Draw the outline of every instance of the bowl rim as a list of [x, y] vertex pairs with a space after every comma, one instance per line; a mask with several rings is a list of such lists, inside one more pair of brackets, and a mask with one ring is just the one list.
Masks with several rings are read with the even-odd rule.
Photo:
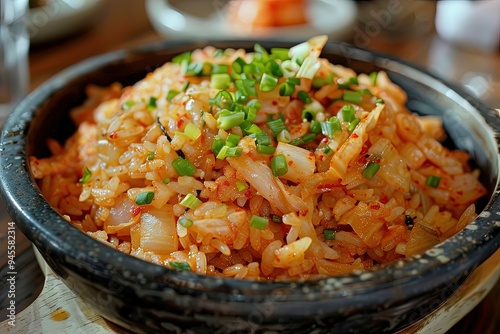
[[[108, 273], [129, 273], [126, 277], [119, 275], [114, 279], [125, 284], [139, 284], [146, 289], [153, 289], [159, 283], [175, 287], [187, 293], [210, 293], [211, 298], [222, 300], [235, 300], [242, 295], [253, 300], [260, 300], [271, 292], [280, 290], [277, 300], [283, 300], [285, 295], [289, 300], [321, 299], [346, 296], [346, 292], [358, 295], [374, 294], [372, 286], [377, 286], [379, 298], [386, 299], [386, 291], [401, 284], [407, 284], [415, 275], [425, 280], [428, 285], [413, 285], [409, 293], [416, 296], [453, 278], [460, 272], [471, 271], [499, 248], [500, 240], [500, 205], [497, 174], [495, 190], [485, 208], [473, 223], [453, 237], [419, 255], [385, 265], [378, 269], [319, 279], [286, 281], [257, 281], [199, 275], [191, 272], [180, 272], [156, 265], [123, 253], [99, 242], [70, 225], [67, 231], [69, 237], [79, 239], [88, 238], [84, 245], [90, 245], [85, 256], [91, 266], [104, 266]], [[131, 49], [124, 49], [95, 56], [71, 66], [52, 77], [29, 95], [18, 105], [7, 119], [0, 137], [0, 151], [2, 155], [0, 162], [0, 196], [11, 216], [25, 234], [43, 254], [50, 254], [52, 247], [65, 254], [67, 264], [76, 266], [81, 254], [72, 245], [52, 234], [55, 224], [68, 224], [43, 198], [29, 170], [25, 147], [27, 134], [29, 130], [32, 117], [36, 117], [37, 109], [48, 99], [68, 83], [86, 73], [98, 70], [116, 62], [122, 62], [128, 57], [175, 49], [177, 53], [209, 45], [253, 45], [256, 41], [264, 46], [275, 45], [285, 47], [294, 43], [263, 40], [225, 40], [203, 42], [181, 41], [163, 41]], [[408, 70], [454, 93], [460, 104], [483, 116], [486, 128], [491, 130], [491, 140], [495, 141], [495, 133], [500, 133], [500, 122], [495, 111], [453, 84], [449, 83], [426, 70], [395, 57], [373, 52], [345, 43], [328, 42], [322, 53], [333, 53], [341, 49], [354, 59], [365, 61], [370, 60], [383, 67], [395, 65], [400, 69]], [[451, 244], [459, 240], [470, 240], [471, 246], [454, 250]], [[443, 255], [443, 246], [452, 250], [450, 254]], [[147, 285], [147, 277], [156, 285]], [[498, 148], [495, 163], [499, 165]], [[44, 222], [44, 214], [52, 218]], [[25, 210], [30, 206], [38, 210]]]

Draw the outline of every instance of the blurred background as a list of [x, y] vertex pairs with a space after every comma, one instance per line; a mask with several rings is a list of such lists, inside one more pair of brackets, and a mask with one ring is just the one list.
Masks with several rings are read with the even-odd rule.
[[[371, 1], [333, 0], [51, 0], [1, 0], [2, 25], [1, 62], [5, 62], [11, 52], [16, 52], [16, 63], [10, 63], [16, 70], [0, 72], [0, 108], [0, 127], [16, 99], [37, 87], [54, 74], [77, 62], [102, 53], [164, 40], [195, 39], [208, 40], [217, 39], [252, 38], [300, 41], [317, 34], [328, 34], [330, 40], [347, 43], [400, 58], [424, 68], [445, 79], [466, 88], [469, 92], [493, 108], [500, 108], [500, 0], [456, 1], [375, 0]], [[43, 277], [36, 264], [28, 241], [17, 232], [18, 312], [37, 296], [43, 284]], [[451, 329], [448, 333], [497, 333], [500, 327], [499, 284], [466, 318]], [[6, 224], [10, 219], [0, 204], [1, 277], [6, 275], [6, 256], [2, 250], [7, 249]], [[7, 21], [9, 3], [26, 3], [27, 11], [17, 19], [16, 27]], [[18, 85], [18, 95], [3, 90], [10, 84], [6, 80], [20, 80], [25, 83]], [[6, 308], [1, 304], [0, 313]]]

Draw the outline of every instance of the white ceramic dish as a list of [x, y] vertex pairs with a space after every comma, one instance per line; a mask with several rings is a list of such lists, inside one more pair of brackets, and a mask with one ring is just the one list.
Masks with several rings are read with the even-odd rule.
[[169, 39], [201, 39], [206, 40], [240, 38], [251, 38], [289, 40], [306, 39], [314, 35], [323, 34], [329, 35], [331, 40], [339, 41], [348, 37], [351, 33], [356, 20], [357, 12], [356, 4], [349, 0], [320, 0], [310, 1], [308, 11], [309, 15], [308, 24], [285, 27], [252, 29], [252, 31], [248, 31], [238, 26], [229, 23], [226, 15], [228, 10], [227, 1], [211, 1], [189, 0], [178, 1], [160, 0], [146, 0], [146, 10], [154, 29], [162, 36]]

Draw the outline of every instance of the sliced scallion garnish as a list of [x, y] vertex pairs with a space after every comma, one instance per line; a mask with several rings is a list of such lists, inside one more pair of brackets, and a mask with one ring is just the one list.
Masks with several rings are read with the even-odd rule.
[[263, 217], [255, 215], [253, 215], [250, 220], [250, 226], [261, 230], [265, 230], [268, 224], [268, 218]]
[[286, 158], [283, 154], [278, 154], [273, 157], [271, 161], [271, 169], [274, 176], [279, 177], [285, 175], [288, 171], [288, 167], [287, 163]]
[[343, 94], [342, 99], [349, 102], [357, 104], [360, 104], [362, 101], [362, 97], [361, 93], [353, 91], [345, 91]]
[[380, 169], [380, 165], [376, 162], [372, 162], [367, 165], [367, 166], [362, 172], [362, 176], [367, 179], [370, 179], [374, 177], [379, 170]]
[[431, 187], [436, 188], [438, 187], [441, 179], [441, 177], [432, 175], [429, 175], [426, 181], [426, 185]]
[[196, 196], [191, 193], [188, 193], [179, 203], [179, 204], [191, 209], [195, 209], [202, 204], [202, 201], [196, 197]]
[[181, 157], [179, 157], [173, 161], [171, 162], [172, 166], [176, 171], [179, 176], [192, 176], [196, 171], [196, 167], [188, 160]]
[[150, 192], [143, 192], [136, 195], [135, 202], [138, 205], [142, 205], [151, 204], [152, 201], [154, 197], [154, 192], [148, 191]]

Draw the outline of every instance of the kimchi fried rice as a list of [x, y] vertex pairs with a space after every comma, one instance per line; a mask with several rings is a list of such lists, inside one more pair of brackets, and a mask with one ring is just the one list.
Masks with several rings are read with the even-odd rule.
[[88, 86], [86, 103], [70, 112], [78, 130], [63, 146], [53, 139], [47, 142], [53, 156], [46, 158], [30, 157], [30, 168], [43, 194], [54, 208], [78, 229], [122, 252], [175, 270], [187, 270], [201, 274], [253, 279], [289, 279], [339, 275], [366, 269], [420, 253], [457, 233], [476, 217], [475, 202], [487, 192], [479, 180], [479, 172], [470, 166], [467, 152], [445, 148], [441, 143], [446, 134], [438, 117], [421, 117], [407, 111], [405, 92], [389, 80], [386, 72], [358, 73], [319, 57], [327, 37], [319, 36], [289, 49], [277, 48], [267, 50], [256, 43], [254, 50], [203, 48], [179, 55], [132, 86], [123, 88], [118, 82], [109, 87]]

